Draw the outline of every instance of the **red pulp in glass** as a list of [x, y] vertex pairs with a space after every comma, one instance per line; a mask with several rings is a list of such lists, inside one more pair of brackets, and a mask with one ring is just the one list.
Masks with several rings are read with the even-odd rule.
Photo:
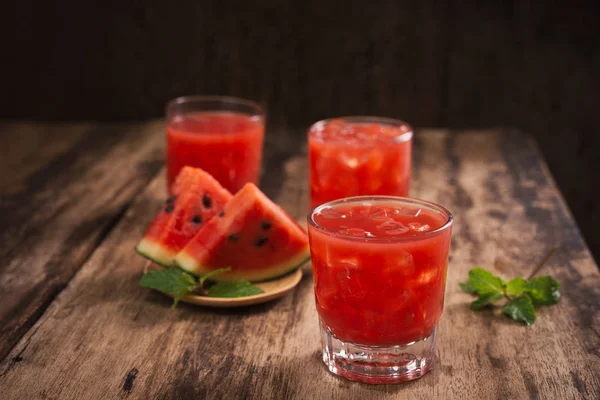
[[202, 112], [175, 116], [167, 123], [167, 175], [169, 191], [180, 170], [186, 165], [201, 168], [210, 174], [233, 194], [247, 182], [258, 184], [260, 170], [264, 132], [264, 122], [262, 118], [231, 112]]
[[443, 307], [447, 264], [452, 227], [436, 230], [448, 222], [449, 216], [429, 207], [389, 201], [342, 203], [317, 209], [313, 215], [313, 222], [320, 227], [309, 224], [309, 234], [314, 278], [316, 305], [322, 322], [341, 340], [364, 345], [379, 346], [402, 345], [427, 337], [436, 325], [441, 315]]
[[317, 123], [312, 126], [308, 133], [311, 201], [312, 208], [329, 201], [351, 196], [372, 195], [407, 196], [410, 190], [412, 130], [408, 125], [393, 125], [382, 123], [351, 122], [343, 119], [335, 119]]

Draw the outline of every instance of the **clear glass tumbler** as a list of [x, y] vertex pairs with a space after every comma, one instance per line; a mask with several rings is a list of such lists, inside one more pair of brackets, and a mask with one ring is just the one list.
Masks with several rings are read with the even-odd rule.
[[167, 181], [169, 190], [179, 172], [184, 166], [199, 167], [209, 173], [231, 192], [235, 193], [247, 182], [258, 184], [261, 164], [264, 135], [265, 113], [259, 105], [251, 101], [232, 97], [216, 96], [188, 96], [177, 98], [169, 102], [166, 107], [167, 121]]
[[419, 378], [432, 368], [434, 361], [434, 351], [436, 328], [443, 310], [446, 276], [453, 218], [450, 212], [438, 205], [417, 199], [381, 196], [360, 196], [329, 202], [314, 209], [308, 217], [308, 225], [316, 304], [320, 320], [323, 360], [331, 372], [349, 379], [371, 383], [395, 383]]
[[411, 176], [412, 128], [403, 121], [383, 117], [353, 116], [330, 119], [317, 122], [309, 128], [308, 136], [310, 175], [311, 208], [329, 201], [350, 196], [372, 195], [408, 196]]

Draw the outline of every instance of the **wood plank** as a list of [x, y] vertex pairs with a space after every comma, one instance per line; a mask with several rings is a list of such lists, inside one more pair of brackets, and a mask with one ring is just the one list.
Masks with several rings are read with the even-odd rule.
[[2, 156], [0, 160], [0, 169], [11, 173], [0, 173], [0, 192], [3, 196], [16, 193], [25, 189], [27, 178], [37, 171], [43, 168], [68, 150], [89, 131], [90, 125], [82, 123], [77, 124], [21, 122], [21, 123], [0, 122], [0, 149], [2, 149]]
[[[164, 177], [160, 176], [139, 196], [120, 222], [37, 323], [0, 364], [0, 387], [6, 400], [25, 397], [66, 398], [290, 398], [381, 399], [403, 397], [414, 399], [447, 398], [591, 398], [600, 396], [599, 336], [600, 274], [532, 142], [524, 136], [513, 132], [474, 132], [451, 135], [446, 131], [427, 131], [416, 134], [413, 195], [439, 202], [451, 209], [456, 218], [447, 289], [445, 312], [440, 322], [436, 368], [419, 381], [395, 386], [371, 386], [345, 381], [328, 373], [319, 358], [319, 342], [310, 271], [292, 294], [272, 303], [246, 309], [216, 310], [184, 305], [173, 311], [168, 298], [137, 286], [144, 261], [131, 250], [163, 200]], [[537, 322], [528, 328], [490, 312], [475, 313], [469, 310], [470, 297], [459, 290], [458, 284], [475, 263], [491, 268], [506, 277], [524, 273], [558, 240], [566, 247], [549, 261], [546, 272], [557, 276], [561, 281], [563, 297], [558, 305], [540, 309]], [[265, 184], [292, 216], [302, 219], [307, 210], [306, 156], [288, 151], [270, 157], [271, 163], [281, 162], [282, 179], [266, 177]]]
[[3, 261], [0, 265], [0, 358], [4, 358], [11, 348], [31, 326], [54, 298], [60, 292], [118, 219], [124, 209], [157, 172], [162, 164], [163, 129], [160, 121], [141, 124], [2, 124], [2, 141], [10, 151], [4, 153], [0, 164], [3, 171], [11, 171], [0, 178], [2, 197], [0, 204], [0, 257]]

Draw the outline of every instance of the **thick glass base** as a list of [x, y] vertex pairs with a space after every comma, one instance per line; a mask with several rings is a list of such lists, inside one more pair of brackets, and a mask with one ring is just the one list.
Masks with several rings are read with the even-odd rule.
[[429, 336], [421, 340], [403, 345], [387, 346], [368, 346], [342, 341], [332, 334], [330, 330], [321, 322], [322, 357], [325, 364], [331, 372], [350, 380], [373, 384], [393, 384], [418, 379], [432, 369], [434, 362], [435, 328]]

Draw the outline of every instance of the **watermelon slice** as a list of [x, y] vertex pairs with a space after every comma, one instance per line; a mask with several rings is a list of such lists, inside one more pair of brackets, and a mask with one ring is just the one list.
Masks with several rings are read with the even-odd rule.
[[174, 257], [211, 217], [222, 210], [224, 206], [233, 196], [225, 189], [209, 174], [199, 168], [184, 167], [178, 175], [173, 186], [173, 195], [168, 198], [161, 211], [154, 217], [143, 238], [137, 246], [136, 251], [145, 257], [164, 266], [172, 266]]
[[231, 271], [214, 277], [215, 280], [228, 281], [245, 279], [254, 282], [266, 280], [280, 276], [298, 267], [310, 258], [308, 239], [304, 230], [283, 210], [271, 201], [253, 184], [247, 183], [225, 206], [224, 211], [209, 221], [183, 249], [175, 258], [175, 263], [182, 268], [196, 275], [202, 275], [219, 268], [231, 267]]

